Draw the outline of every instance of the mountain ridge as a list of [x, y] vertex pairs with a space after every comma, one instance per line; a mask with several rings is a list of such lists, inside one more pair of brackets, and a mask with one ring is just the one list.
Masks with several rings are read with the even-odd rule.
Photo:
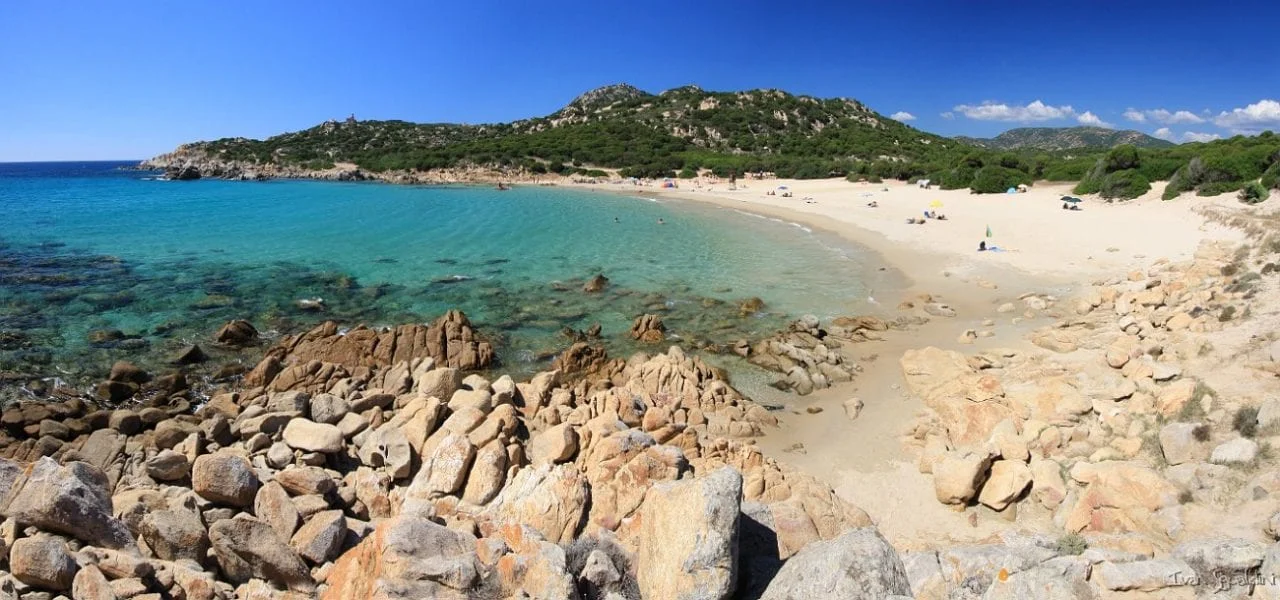
[[954, 136], [955, 140], [982, 148], [1001, 150], [1014, 150], [1029, 149], [1050, 151], [1089, 148], [1109, 148], [1126, 144], [1144, 148], [1159, 148], [1172, 147], [1176, 144], [1133, 130], [1118, 130], [1087, 126], [1073, 127], [1027, 127], [1010, 129], [992, 138], [977, 138], [965, 136]]

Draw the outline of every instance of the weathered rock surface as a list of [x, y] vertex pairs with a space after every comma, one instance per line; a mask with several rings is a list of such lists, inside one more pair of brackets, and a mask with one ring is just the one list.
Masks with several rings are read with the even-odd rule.
[[722, 468], [714, 473], [694, 480], [659, 484], [650, 488], [644, 505], [637, 566], [637, 573], [642, 594], [652, 598], [727, 599], [734, 593], [738, 575], [738, 532], [743, 476], [734, 469]]
[[15, 541], [9, 555], [9, 568], [18, 580], [30, 586], [56, 591], [71, 591], [73, 580], [79, 567], [68, 552], [65, 543], [55, 537], [47, 536], [21, 538]]
[[234, 583], [243, 583], [255, 578], [263, 579], [296, 592], [311, 593], [315, 588], [315, 583], [305, 565], [296, 553], [278, 537], [271, 527], [255, 518], [242, 516], [236, 518], [217, 521], [209, 529], [209, 538], [219, 566], [224, 574]]
[[833, 540], [814, 543], [802, 550], [783, 565], [762, 596], [760, 600], [870, 600], [901, 596], [910, 597], [912, 593], [905, 568], [898, 554], [875, 529], [865, 528], [851, 531]]
[[258, 489], [260, 482], [249, 461], [242, 456], [228, 452], [219, 452], [198, 457], [193, 464], [192, 475], [192, 486], [194, 491], [202, 497], [213, 502], [243, 508], [251, 506]]
[[109, 482], [105, 474], [86, 463], [76, 462], [60, 465], [45, 456], [30, 466], [9, 492], [7, 505], [0, 507], [0, 514], [22, 523], [65, 534], [92, 544], [108, 548], [132, 548], [135, 543], [133, 536], [122, 522], [113, 516]]

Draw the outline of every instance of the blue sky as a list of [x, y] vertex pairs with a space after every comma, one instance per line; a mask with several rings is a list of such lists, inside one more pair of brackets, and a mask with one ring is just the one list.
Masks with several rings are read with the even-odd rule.
[[1078, 2], [916, 2], [724, 2], [400, 1], [349, 3], [286, 0], [263, 2], [51, 2], [47, 0], [6, 0], [0, 4], [0, 160], [147, 158], [186, 141], [231, 136], [264, 137], [355, 113], [359, 118], [489, 123], [551, 113], [586, 89], [624, 81], [653, 92], [692, 83], [715, 91], [767, 87], [814, 95], [856, 97], [883, 114], [908, 113], [912, 125], [938, 134], [988, 136], [1018, 125], [1062, 126], [1096, 122], [1186, 140], [1280, 128], [1280, 54], [1270, 47], [1270, 30], [1280, 18], [1280, 3]]

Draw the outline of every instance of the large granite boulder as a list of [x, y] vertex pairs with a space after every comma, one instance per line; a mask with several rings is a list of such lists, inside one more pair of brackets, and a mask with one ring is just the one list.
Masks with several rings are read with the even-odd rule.
[[762, 596], [760, 600], [877, 600], [897, 595], [910, 597], [912, 593], [904, 565], [897, 553], [873, 527], [852, 530], [836, 539], [811, 544], [789, 559], [778, 572]]
[[704, 477], [690, 480], [656, 484], [650, 488], [642, 508], [637, 574], [643, 596], [647, 598], [677, 598], [723, 600], [732, 597], [738, 578], [738, 534], [743, 478], [737, 470], [726, 467]]
[[68, 551], [65, 543], [56, 537], [44, 535], [39, 536], [22, 538], [15, 541], [9, 555], [9, 569], [18, 580], [30, 586], [55, 591], [70, 591], [78, 566]]
[[45, 456], [29, 466], [22, 477], [18, 478], [9, 494], [7, 505], [0, 507], [0, 514], [21, 523], [68, 535], [97, 546], [118, 549], [135, 547], [133, 536], [123, 522], [112, 516], [112, 503], [107, 476], [100, 470], [86, 463], [72, 462], [62, 465]]
[[197, 494], [210, 501], [240, 508], [247, 508], [252, 505], [260, 483], [257, 475], [248, 460], [242, 456], [224, 451], [199, 456], [194, 462], [192, 472], [192, 487]]
[[473, 536], [452, 530], [422, 517], [403, 515], [382, 522], [372, 534], [337, 560], [327, 579], [328, 586], [322, 598], [326, 600], [343, 600], [357, 598], [379, 598], [387, 600], [407, 600], [421, 598], [432, 598], [444, 600], [464, 600], [477, 597], [475, 587], [479, 583], [482, 566], [476, 558], [476, 540]]
[[315, 590], [315, 583], [302, 559], [287, 544], [283, 543], [270, 526], [255, 518], [242, 515], [235, 518], [217, 521], [209, 528], [209, 537], [219, 566], [228, 579], [236, 583], [243, 583], [255, 578], [264, 579], [296, 592], [309, 593]]
[[200, 563], [204, 562], [209, 546], [209, 540], [199, 515], [191, 511], [182, 509], [153, 511], [143, 517], [140, 528], [140, 536], [159, 559], [171, 561], [186, 559]]

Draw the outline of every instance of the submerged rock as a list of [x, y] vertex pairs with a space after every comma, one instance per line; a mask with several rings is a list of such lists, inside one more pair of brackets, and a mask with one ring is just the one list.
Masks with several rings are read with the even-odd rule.
[[242, 347], [255, 343], [258, 338], [258, 332], [251, 323], [245, 320], [235, 320], [229, 322], [222, 326], [214, 336], [214, 340], [218, 343], [233, 347]]
[[630, 338], [646, 343], [657, 343], [662, 342], [665, 338], [665, 326], [660, 316], [651, 314], [646, 314], [637, 318], [633, 323], [629, 331]]

